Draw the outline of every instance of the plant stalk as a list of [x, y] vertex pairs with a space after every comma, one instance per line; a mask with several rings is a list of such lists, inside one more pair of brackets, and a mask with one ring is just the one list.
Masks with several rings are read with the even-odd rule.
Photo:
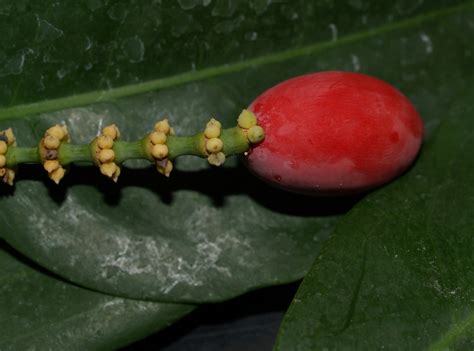
[[[199, 133], [193, 136], [168, 136], [167, 144], [169, 150], [168, 159], [173, 160], [178, 157], [184, 155], [192, 155], [204, 158], [208, 157], [205, 147], [206, 138], [203, 133]], [[115, 155], [115, 162], [120, 164], [130, 159], [144, 159], [154, 161], [148, 154], [146, 149], [147, 137], [134, 141], [115, 141], [113, 148]], [[58, 160], [63, 166], [76, 162], [86, 162], [95, 163], [94, 155], [90, 144], [75, 144], [63, 142], [58, 151]], [[223, 142], [224, 146], [223, 153], [227, 156], [244, 153], [250, 149], [250, 144], [244, 131], [239, 126], [223, 130], [220, 138]], [[10, 146], [6, 155], [7, 161], [6, 166], [12, 168], [23, 163], [41, 163], [38, 147], [26, 147]]]

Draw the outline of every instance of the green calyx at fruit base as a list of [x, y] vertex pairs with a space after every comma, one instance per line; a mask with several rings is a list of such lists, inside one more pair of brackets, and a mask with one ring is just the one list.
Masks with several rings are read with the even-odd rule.
[[98, 166], [101, 173], [116, 182], [120, 174], [120, 167], [123, 162], [129, 159], [145, 159], [154, 163], [158, 172], [168, 177], [173, 169], [173, 160], [182, 155], [193, 155], [206, 158], [211, 165], [220, 166], [225, 162], [226, 157], [247, 152], [251, 146], [257, 144], [263, 140], [265, 136], [264, 129], [257, 125], [256, 116], [250, 111], [244, 109], [238, 118], [237, 126], [229, 129], [222, 129], [221, 123], [213, 118], [207, 123], [204, 131], [193, 136], [176, 136], [174, 130], [166, 119], [156, 122], [153, 130], [142, 139], [135, 141], [125, 141], [119, 140], [120, 136], [119, 128], [113, 124], [102, 129], [101, 134], [92, 140], [90, 144], [79, 145], [71, 143], [69, 132], [65, 125], [55, 125], [47, 130], [37, 147], [27, 148], [17, 146], [16, 139], [11, 128], [0, 132], [0, 181], [13, 186], [16, 166], [22, 163], [40, 163], [54, 182], [58, 184], [66, 173], [66, 166], [74, 162], [91, 162]]

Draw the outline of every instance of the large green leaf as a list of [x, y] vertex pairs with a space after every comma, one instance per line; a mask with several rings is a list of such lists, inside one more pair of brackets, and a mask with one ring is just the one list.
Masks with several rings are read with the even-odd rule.
[[472, 350], [474, 346], [474, 241], [474, 161], [472, 154], [474, 147], [474, 91], [471, 86], [468, 94], [453, 100], [454, 107], [433, 140], [427, 143], [417, 164], [406, 176], [384, 189], [373, 194], [358, 205], [341, 221], [301, 286], [284, 320], [278, 341], [278, 350], [379, 350]]
[[[176, 301], [202, 302], [226, 299], [258, 287], [291, 281], [302, 277], [318, 253], [320, 242], [325, 239], [338, 214], [350, 208], [351, 201], [336, 199], [310, 199], [273, 190], [253, 178], [240, 167], [232, 165], [222, 170], [210, 170], [204, 161], [186, 157], [180, 162], [170, 181], [158, 177], [152, 169], [136, 169], [140, 164], [129, 164], [133, 169], [126, 171], [117, 187], [101, 179], [96, 169], [74, 167], [64, 185], [58, 188], [52, 186], [38, 166], [20, 168], [20, 178], [12, 194], [0, 198], [1, 235], [16, 248], [46, 267], [66, 278], [95, 289], [128, 297]], [[361, 70], [381, 77], [397, 85], [414, 100], [428, 123], [428, 131], [446, 114], [448, 101], [471, 84], [465, 73], [474, 69], [464, 48], [471, 40], [464, 34], [466, 22], [461, 14], [473, 8], [471, 2], [459, 7], [443, 7], [443, 2], [420, 6], [398, 2], [392, 5], [371, 5], [370, 9], [356, 8], [347, 11], [364, 16], [359, 23], [346, 16], [325, 20], [317, 9], [330, 11], [330, 5], [301, 2], [295, 9], [306, 21], [294, 22], [288, 17], [288, 4], [273, 4], [263, 18], [270, 28], [280, 28], [285, 24], [292, 31], [271, 35], [270, 30], [257, 44], [259, 51], [251, 43], [240, 48], [241, 62], [214, 67], [206, 61], [200, 61], [197, 70], [148, 83], [43, 101], [30, 105], [18, 105], [0, 111], [1, 127], [14, 126], [20, 145], [34, 145], [48, 125], [63, 121], [68, 125], [75, 142], [88, 142], [105, 123], [117, 122], [127, 139], [138, 138], [148, 131], [158, 117], [168, 114], [179, 135], [193, 133], [202, 128], [209, 116], [218, 116], [226, 126], [234, 125], [237, 113], [263, 90], [281, 80], [297, 74], [323, 69], [344, 69]], [[80, 87], [59, 84], [63, 92], [87, 91], [91, 87], [78, 70], [70, 75]], [[235, 57], [236, 51], [224, 50], [226, 43], [217, 40], [210, 50], [226, 63]], [[206, 25], [218, 18], [198, 6], [188, 11], [202, 11], [192, 17]], [[253, 7], [242, 5], [243, 16], [259, 16]], [[238, 27], [230, 36], [243, 37], [248, 27]], [[143, 79], [141, 68], [129, 65], [139, 81]], [[190, 58], [184, 55], [176, 59], [176, 68]], [[329, 37], [330, 41], [303, 46], [311, 41]], [[121, 63], [119, 54], [110, 56], [112, 62]], [[317, 31], [316, 36], [304, 31], [305, 26]], [[292, 49], [280, 53], [282, 42]], [[367, 20], [378, 28], [367, 30]], [[17, 101], [28, 101], [28, 97], [21, 98], [19, 88]], [[206, 32], [193, 31], [197, 39]], [[90, 105], [93, 101], [117, 100]], [[59, 94], [48, 90], [47, 98]], [[263, 50], [266, 56], [252, 58]], [[29, 117], [20, 119], [7, 119], [25, 115]], [[133, 98], [124, 96], [143, 92]], [[155, 47], [146, 45], [148, 53]], [[158, 92], [147, 92], [157, 88], [163, 88]], [[50, 50], [50, 45], [37, 50]], [[382, 24], [388, 17], [390, 24]]]
[[[208, 0], [152, 1], [20, 1], [0, 3], [0, 110], [1, 128], [13, 125], [22, 145], [33, 145], [48, 125], [64, 120], [77, 142], [87, 142], [105, 122], [118, 122], [126, 139], [141, 137], [157, 118], [167, 113], [180, 134], [197, 132], [210, 116], [220, 117], [229, 127], [241, 108], [247, 105], [256, 95], [277, 82], [297, 74], [330, 68], [368, 72], [395, 84], [414, 101], [427, 122], [428, 135], [446, 114], [453, 100], [472, 84], [472, 2], [450, 1], [349, 1], [345, 4], [327, 0], [289, 2]], [[16, 189], [0, 195], [0, 236], [39, 263], [66, 278], [99, 290], [127, 296], [175, 301], [212, 301], [228, 298], [261, 286], [302, 278], [339, 215], [351, 206], [351, 201], [306, 199], [270, 189], [233, 164], [223, 170], [210, 171], [204, 162], [189, 158], [182, 160], [170, 182], [156, 176], [151, 169], [134, 169], [142, 165], [130, 163], [118, 187], [105, 182], [92, 168], [74, 168], [63, 186], [55, 189], [37, 167], [22, 167]], [[55, 329], [72, 322], [53, 308], [56, 301], [71, 301], [70, 310], [79, 311], [73, 300], [100, 312], [111, 298], [96, 294], [60, 296], [47, 287], [62, 283], [50, 279], [33, 286], [22, 280], [16, 287], [26, 297], [45, 291], [34, 310], [29, 309], [19, 324], [12, 323], [18, 314], [10, 301], [24, 301], [7, 294], [0, 308], [6, 343], [16, 340], [16, 324], [40, 332], [49, 321], [34, 313], [46, 304]], [[132, 313], [134, 307], [124, 309], [111, 326], [105, 318], [96, 342], [114, 347], [131, 315], [140, 326], [127, 337], [129, 341], [161, 326], [161, 316], [170, 322], [182, 313], [173, 306], [148, 325], [149, 317]], [[44, 343], [56, 341], [52, 331], [38, 338]], [[82, 345], [76, 338], [65, 343]], [[85, 313], [79, 320], [93, 321]], [[74, 336], [62, 329], [64, 338]], [[460, 323], [461, 330], [470, 326]]]
[[[354, 32], [363, 32], [376, 27], [447, 7], [445, 0], [418, 1], [402, 0], [389, 2], [352, 0], [345, 4], [322, 0], [313, 1], [221, 0], [136, 1], [88, 0], [41, 1], [23, 0], [0, 3], [0, 105], [15, 106], [22, 103], [33, 102], [115, 87], [194, 70], [195, 76], [201, 76], [202, 69], [235, 62], [245, 62], [259, 56], [338, 38]], [[457, 0], [451, 0], [450, 7], [462, 2]]]
[[[169, 182], [148, 165], [125, 171], [118, 186], [110, 185], [93, 167], [74, 167], [64, 185], [58, 188], [52, 186], [38, 166], [20, 169], [20, 178], [12, 195], [0, 198], [2, 229], [0, 234], [19, 250], [63, 276], [96, 289], [137, 298], [186, 301], [223, 300], [262, 285], [277, 284], [300, 278], [314, 259], [320, 242], [325, 239], [328, 227], [334, 220], [333, 216], [318, 216], [332, 213], [313, 200], [285, 194], [262, 185], [243, 169], [234, 165], [221, 170], [210, 170], [203, 160], [188, 159], [178, 165]], [[43, 130], [56, 121], [65, 119], [75, 140], [85, 143], [102, 125], [116, 121], [128, 137], [137, 138], [145, 133], [153, 123], [154, 117], [168, 112], [180, 132], [186, 133], [196, 129], [197, 124], [204, 123], [209, 111], [225, 108], [229, 101], [218, 102], [217, 87], [208, 84], [201, 87], [187, 87], [178, 91], [129, 99], [124, 101], [59, 112], [30, 119], [0, 123], [16, 126], [20, 143], [36, 140]], [[193, 119], [188, 115], [186, 106], [173, 106], [179, 98], [193, 102]], [[196, 96], [198, 90], [204, 97]], [[269, 198], [277, 203], [268, 203]]]
[[0, 349], [5, 350], [21, 350], [39, 346], [45, 350], [85, 350], [112, 349], [124, 346], [170, 324], [192, 310], [193, 305], [165, 304], [150, 302], [129, 300], [105, 295], [83, 289], [54, 278], [24, 262], [0, 241]]

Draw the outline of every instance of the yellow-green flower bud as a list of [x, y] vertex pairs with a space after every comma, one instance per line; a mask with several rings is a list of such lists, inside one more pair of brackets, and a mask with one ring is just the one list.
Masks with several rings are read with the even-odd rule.
[[110, 149], [112, 148], [114, 144], [114, 140], [111, 136], [107, 135], [100, 135], [97, 140], [97, 144], [100, 149]]
[[5, 135], [8, 141], [7, 140], [8, 145], [11, 145], [15, 143], [16, 142], [16, 138], [13, 133], [13, 130], [10, 128], [8, 128], [8, 129], [4, 131], [4, 135]]
[[[110, 163], [105, 163], [101, 165], [100, 166], [100, 170], [102, 174], [110, 178], [112, 178], [116, 172], [118, 167], [114, 162], [108, 162]], [[118, 178], [118, 175], [117, 176]]]
[[49, 173], [51, 173], [59, 168], [60, 166], [59, 162], [56, 160], [48, 160], [44, 162], [43, 166], [45, 170]]
[[164, 119], [164, 120], [157, 122], [154, 127], [155, 131], [160, 132], [167, 134], [170, 132], [170, 127], [168, 119]]
[[13, 170], [9, 169], [7, 171], [7, 178], [6, 182], [11, 186], [13, 186], [14, 181], [15, 177], [15, 172]]
[[60, 140], [64, 139], [67, 133], [67, 129], [66, 128], [59, 125], [56, 125], [50, 128], [46, 131], [46, 135], [49, 135], [55, 137]]
[[157, 171], [162, 174], [166, 176], [167, 177], [169, 177], [171, 172], [173, 168], [173, 165], [171, 161], [169, 160], [167, 160], [166, 164], [164, 167], [160, 165], [157, 165]]
[[99, 161], [102, 163], [107, 163], [113, 161], [115, 158], [115, 152], [111, 149], [102, 149], [104, 150], [100, 150], [98, 157]]
[[224, 147], [222, 140], [218, 138], [213, 138], [208, 140], [207, 141], [206, 146], [206, 150], [210, 153], [217, 153], [223, 150], [223, 145]]
[[112, 178], [113, 181], [116, 182], [118, 181], [118, 178], [121, 173], [121, 168], [118, 166], [116, 166], [116, 169], [111, 178]]
[[211, 126], [215, 126], [219, 128], [220, 130], [222, 127], [221, 123], [217, 120], [213, 118], [211, 118], [209, 122], [208, 122], [206, 126], [208, 127]]
[[48, 149], [50, 149], [55, 150], [59, 148], [61, 140], [55, 136], [51, 135], [46, 135], [43, 140], [44, 146]]
[[157, 144], [153, 146], [152, 150], [152, 154], [154, 158], [161, 159], [165, 158], [168, 154], [168, 147], [164, 144]]
[[209, 139], [213, 138], [217, 138], [220, 136], [221, 132], [221, 128], [215, 124], [209, 124], [209, 122], [207, 126], [205, 129], [204, 133], [205, 137]]
[[265, 135], [263, 128], [259, 126], [252, 126], [248, 131], [247, 136], [249, 140], [252, 144], [255, 144], [260, 142], [264, 139]]
[[218, 152], [220, 153], [209, 155], [207, 159], [208, 159], [209, 164], [216, 166], [220, 166], [221, 165], [225, 162], [226, 158], [225, 154], [222, 152]]
[[250, 111], [246, 109], [244, 109], [241, 113], [238, 118], [238, 125], [240, 128], [247, 129], [257, 125], [257, 121], [256, 117], [253, 112]]
[[167, 137], [165, 133], [163, 132], [154, 132], [150, 134], [150, 140], [152, 143], [153, 144], [165, 144], [167, 140]]
[[59, 184], [60, 180], [64, 177], [65, 173], [65, 169], [62, 167], [60, 167], [54, 171], [53, 172], [49, 174], [50, 179], [51, 179], [57, 184]]
[[120, 137], [120, 133], [118, 127], [114, 124], [113, 124], [103, 128], [102, 133], [105, 136], [112, 138], [112, 140], [114, 140]]
[[5, 141], [1, 140], [0, 143], [0, 154], [2, 155], [6, 153], [8, 148], [7, 143]]

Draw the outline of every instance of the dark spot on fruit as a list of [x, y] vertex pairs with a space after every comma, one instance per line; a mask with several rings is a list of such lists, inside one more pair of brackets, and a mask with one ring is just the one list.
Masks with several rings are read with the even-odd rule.
[[281, 182], [282, 178], [280, 175], [273, 175], [273, 180], [274, 178], [277, 182]]
[[397, 132], [392, 132], [390, 135], [390, 140], [392, 143], [396, 143], [399, 142], [400, 136], [399, 138], [399, 133]]

